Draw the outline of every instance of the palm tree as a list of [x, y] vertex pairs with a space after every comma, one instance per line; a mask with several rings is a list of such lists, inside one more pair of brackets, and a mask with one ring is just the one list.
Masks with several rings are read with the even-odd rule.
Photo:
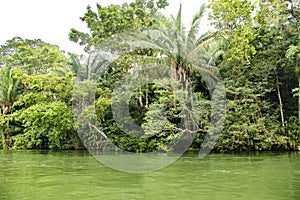
[[[199, 131], [198, 127], [194, 125], [195, 119], [194, 114], [188, 101], [194, 101], [189, 95], [191, 90], [190, 86], [192, 73], [196, 71], [201, 72], [202, 77], [205, 81], [207, 86], [211, 92], [214, 88], [221, 87], [219, 73], [214, 65], [213, 52], [207, 51], [208, 46], [212, 43], [217, 44], [214, 33], [207, 33], [200, 36], [198, 32], [201, 20], [206, 8], [203, 4], [193, 18], [190, 29], [187, 32], [182, 24], [182, 9], [181, 4], [176, 18], [173, 17], [169, 20], [160, 14], [154, 15], [155, 23], [150, 29], [121, 33], [113, 36], [106, 41], [103, 41], [94, 51], [95, 56], [91, 56], [91, 70], [89, 70], [91, 74], [99, 75], [101, 71], [109, 69], [111, 63], [116, 62], [115, 64], [123, 65], [117, 58], [123, 55], [130, 55], [133, 51], [134, 57], [130, 59], [128, 63], [133, 68], [127, 72], [133, 76], [126, 76], [118, 92], [118, 101], [122, 102], [115, 105], [121, 105], [127, 97], [130, 90], [136, 86], [137, 80], [139, 85], [144, 78], [146, 83], [148, 77], [155, 74], [148, 74], [149, 71], [145, 70], [145, 76], [143, 69], [139, 68], [135, 69], [135, 64], [150, 64], [164, 63], [167, 63], [167, 70], [157, 70], [158, 74], [165, 74], [169, 72], [169, 77], [181, 85], [179, 93], [186, 95], [183, 100], [187, 103], [187, 106], [183, 105], [182, 116], [186, 116], [181, 127], [176, 129], [176, 126], [170, 126], [182, 133], [186, 133], [191, 139], [191, 135]], [[218, 131], [218, 126], [214, 121], [218, 121], [222, 125], [224, 105], [217, 105], [212, 105], [212, 115], [214, 114], [212, 121], [213, 133]], [[133, 75], [141, 73], [138, 80]], [[176, 85], [177, 89], [170, 89], [169, 91], [175, 93], [178, 88]], [[220, 96], [217, 100], [224, 97], [222, 90]], [[212, 93], [212, 100], [216, 97], [215, 93]], [[174, 107], [176, 107], [176, 100], [174, 97]], [[148, 54], [148, 50], [155, 53]], [[125, 113], [122, 113], [122, 119]], [[112, 68], [113, 71], [117, 69]]]
[[[154, 15], [155, 22], [151, 29], [132, 33], [125, 33], [123, 39], [130, 46], [134, 48], [149, 48], [158, 50], [161, 53], [168, 59], [170, 64], [169, 75], [171, 79], [179, 81], [182, 85], [181, 89], [187, 92], [190, 90], [191, 74], [196, 71], [201, 72], [202, 77], [205, 81], [209, 90], [213, 88], [220, 79], [217, 69], [214, 65], [212, 57], [214, 52], [208, 52], [208, 46], [212, 44], [216, 45], [217, 43], [215, 33], [209, 32], [199, 36], [200, 23], [206, 8], [203, 4], [197, 12], [193, 17], [192, 24], [187, 32], [182, 23], [182, 7], [181, 4], [176, 18], [172, 16], [170, 20], [160, 15]], [[190, 134], [198, 131], [194, 127], [190, 127], [187, 125], [184, 131]], [[187, 109], [183, 115], [188, 115], [188, 119], [193, 119], [193, 114]], [[174, 108], [177, 106], [176, 98], [173, 99]]]
[[[5, 116], [12, 113], [12, 109], [13, 103], [17, 100], [17, 96], [18, 90], [20, 84], [20, 80], [13, 77], [13, 69], [9, 67], [4, 67], [0, 69], [0, 77], [1, 81], [0, 82], [0, 104], [3, 117], [4, 116]], [[6, 139], [7, 135], [8, 135], [10, 124], [9, 125], [9, 120], [7, 120], [6, 125], [6, 131], [2, 130], [3, 148], [7, 148]]]
[[[135, 46], [151, 48], [157, 49], [163, 52], [170, 60], [170, 65], [171, 71], [175, 70], [182, 73], [182, 75], [187, 75], [187, 79], [192, 71], [198, 70], [213, 77], [217, 77], [216, 68], [212, 66], [209, 60], [211, 60], [211, 55], [208, 55], [207, 49], [210, 44], [216, 40], [215, 33], [209, 32], [199, 36], [199, 31], [201, 19], [205, 11], [205, 5], [202, 5], [197, 13], [193, 16], [192, 23], [189, 30], [187, 32], [182, 23], [182, 8], [181, 4], [176, 18], [173, 17], [169, 20], [162, 16], [158, 15], [154, 16], [156, 22], [151, 29], [132, 34], [133, 38], [132, 40], [135, 44]], [[176, 74], [171, 75], [175, 78]]]

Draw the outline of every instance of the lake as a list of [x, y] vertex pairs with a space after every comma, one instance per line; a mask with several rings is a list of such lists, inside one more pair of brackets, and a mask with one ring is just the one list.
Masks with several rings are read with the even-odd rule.
[[282, 153], [260, 153], [238, 154], [211, 154], [200, 160], [198, 154], [188, 153], [169, 166], [157, 171], [141, 174], [135, 174], [117, 171], [102, 164], [85, 151], [62, 151], [58, 152], [44, 151], [16, 151], [6, 152], [0, 151], [0, 200], [27, 200], [43, 199], [47, 200], [84, 199], [110, 200], [161, 199], [193, 199], [197, 200], [204, 199], [273, 199], [300, 199], [300, 153], [296, 152]]

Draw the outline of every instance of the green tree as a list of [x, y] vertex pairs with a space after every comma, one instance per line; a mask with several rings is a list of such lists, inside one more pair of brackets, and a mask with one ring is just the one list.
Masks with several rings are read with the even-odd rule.
[[[223, 59], [219, 64], [222, 76], [225, 79], [228, 103], [227, 118], [223, 136], [217, 149], [238, 150], [287, 149], [297, 149], [296, 140], [285, 131], [286, 121], [285, 119], [289, 117], [294, 109], [294, 102], [291, 96], [290, 88], [294, 88], [295, 82], [295, 78], [292, 66], [285, 57], [287, 49], [296, 41], [299, 34], [295, 30], [293, 20], [290, 20], [289, 8], [286, 2], [278, 1], [261, 1], [257, 3], [237, 0], [238, 1], [211, 1], [209, 6], [212, 10], [210, 17], [220, 37], [227, 43], [223, 48], [225, 53]], [[281, 128], [279, 121], [281, 121]]]
[[225, 54], [225, 59], [229, 61], [233, 60], [241, 62], [247, 64], [249, 64], [251, 56], [255, 53], [255, 48], [251, 44], [253, 37], [253, 33], [252, 29], [253, 25], [253, 19], [251, 15], [254, 9], [254, 2], [247, 0], [209, 0], [209, 8], [211, 9], [211, 13], [209, 13], [209, 17], [212, 21], [212, 26], [213, 24], [217, 31], [217, 36], [221, 38], [228, 43], [228, 47]]
[[[147, 55], [143, 55], [133, 60], [133, 64], [139, 66], [140, 62], [151, 63], [164, 63], [170, 66], [168, 71], [169, 75], [172, 80], [172, 87], [169, 87], [170, 80], [163, 79], [155, 84], [146, 85], [143, 89], [139, 89], [138, 93], [142, 94], [137, 100], [142, 108], [143, 107], [142, 96], [145, 101], [146, 109], [139, 113], [137, 112], [134, 118], [144, 127], [147, 135], [156, 135], [157, 144], [161, 142], [160, 147], [166, 148], [164, 142], [167, 143], [175, 137], [176, 133], [183, 132], [190, 137], [199, 131], [208, 132], [205, 130], [194, 127], [191, 123], [196, 114], [191, 111], [185, 104], [190, 91], [192, 81], [196, 81], [200, 85], [194, 87], [199, 91], [199, 97], [201, 96], [200, 92], [208, 93], [208, 90], [201, 81], [197, 80], [197, 77], [208, 82], [218, 80], [218, 75], [216, 67], [212, 66], [212, 61], [211, 57], [208, 53], [209, 49], [208, 44], [214, 41], [213, 34], [209, 33], [198, 37], [199, 25], [205, 10], [204, 4], [193, 18], [190, 29], [186, 32], [182, 22], [182, 13], [181, 6], [176, 17], [169, 20], [161, 15], [154, 15], [154, 24], [148, 29], [143, 29], [138, 31], [128, 32], [116, 36], [118, 41], [122, 41], [137, 49], [150, 49], [153, 54]], [[157, 118], [162, 106], [166, 106], [168, 122], [158, 121]], [[140, 74], [137, 68], [132, 70], [138, 74], [139, 78], [133, 77], [128, 79], [143, 79], [147, 80], [147, 75]], [[126, 91], [121, 91], [120, 99], [115, 99], [115, 101], [122, 101]], [[186, 117], [185, 124], [180, 129], [180, 119]], [[156, 127], [165, 127], [157, 134]], [[134, 105], [132, 100], [130, 106], [135, 107], [131, 110], [139, 110]], [[202, 102], [206, 99], [199, 98]], [[209, 98], [207, 93], [205, 98]]]
[[0, 58], [0, 63], [6, 66], [15, 68], [19, 68], [28, 74], [42, 74], [49, 73], [51, 69], [51, 71], [55, 71], [58, 73], [63, 73], [63, 71], [66, 71], [68, 64], [68, 60], [64, 54], [64, 52], [60, 50], [58, 46], [52, 45], [44, 42], [40, 40], [29, 40], [16, 37], [7, 41], [5, 45], [2, 45], [0, 51], [2, 55]]
[[[85, 22], [89, 29], [89, 33], [85, 33], [72, 29], [69, 34], [70, 40], [85, 46], [85, 50], [91, 53], [91, 55], [82, 61], [76, 57], [72, 62], [72, 68], [77, 69], [77, 76], [81, 82], [77, 85], [80, 86], [81, 84], [90, 86], [94, 84], [91, 80], [94, 80], [93, 74], [96, 69], [102, 66], [98, 59], [93, 52], [97, 53], [97, 49], [99, 44], [112, 36], [129, 30], [133, 30], [141, 28], [147, 28], [153, 24], [152, 14], [169, 5], [165, 0], [160, 0], [156, 1], [152, 0], [138, 0], [129, 4], [124, 4], [121, 6], [115, 5], [111, 5], [107, 7], [103, 7], [98, 4], [96, 12], [92, 11], [90, 7], [87, 8], [87, 13], [80, 19]], [[141, 50], [139, 51], [135, 51], [122, 56], [109, 64], [100, 78], [96, 95], [96, 110], [98, 114], [97, 116], [100, 123], [100, 126], [110, 138], [118, 143], [125, 140], [121, 145], [131, 151], [145, 151], [146, 146], [142, 147], [137, 144], [145, 144], [145, 140], [143, 139], [139, 141], [134, 138], [126, 138], [125, 134], [121, 133], [116, 124], [111, 117], [110, 105], [106, 103], [111, 101], [111, 96], [112, 90], [115, 86], [116, 82], [125, 74], [126, 74], [139, 57], [150, 54], [152, 54], [151, 50]], [[93, 117], [93, 111], [86, 107], [87, 111], [84, 115], [87, 119], [90, 123], [90, 115]], [[94, 138], [90, 142], [102, 148], [98, 138]], [[146, 108], [142, 106], [137, 106], [136, 108], [137, 113], [143, 113]], [[94, 128], [91, 123], [88, 124], [90, 124], [88, 128], [94, 131], [98, 134], [102, 132]], [[144, 118], [140, 115], [135, 117], [135, 119], [139, 118], [139, 122]], [[78, 98], [79, 103], [83, 101]], [[90, 143], [84, 139], [86, 144]]]
[[39, 149], [45, 149], [49, 148], [54, 149], [72, 148], [79, 140], [76, 134], [73, 119], [71, 103], [73, 84], [73, 74], [69, 72], [62, 75], [52, 72], [45, 74], [28, 74], [20, 69], [16, 69], [15, 77], [21, 80], [23, 85], [23, 93], [19, 96], [19, 100], [14, 103], [15, 112], [12, 115], [15, 121], [22, 125], [22, 133], [13, 137], [14, 148]]
[[[163, 105], [167, 105], [172, 96], [173, 99], [172, 108], [168, 111], [169, 121], [161, 134], [166, 134], [163, 132], [169, 132], [169, 135], [174, 135], [178, 132], [184, 132], [190, 138], [198, 132], [206, 133], [208, 124], [202, 123], [203, 127], [196, 128], [191, 122], [197, 114], [192, 112], [188, 106], [182, 106], [182, 103], [188, 103], [184, 99], [192, 86], [199, 94], [208, 93], [209, 85], [205, 86], [201, 81], [197, 82], [199, 79], [205, 80], [207, 83], [219, 78], [216, 67], [213, 66], [214, 64], [209, 53], [209, 45], [214, 43], [214, 33], [209, 33], [199, 36], [199, 26], [204, 13], [205, 13], [205, 6], [203, 5], [199, 8], [198, 12], [193, 16], [192, 23], [187, 31], [182, 22], [182, 9], [181, 4], [178, 13], [176, 17], [173, 17], [169, 20], [161, 16], [155, 16], [155, 24], [151, 27], [149, 31], [145, 31], [146, 34], [140, 33], [134, 35], [138, 40], [143, 48], [144, 45], [159, 51], [161, 55], [166, 55], [165, 61], [169, 64], [170, 68], [169, 73], [174, 85], [179, 85], [179, 87], [163, 88], [158, 85], [156, 86], [155, 93], [160, 94], [157, 102], [153, 102], [150, 107], [160, 108]], [[146, 114], [146, 120], [144, 125], [150, 134], [155, 130], [155, 126], [160, 128], [160, 125], [153, 123], [157, 121], [155, 116], [158, 110], [149, 109], [149, 110]], [[181, 128], [185, 127], [184, 129], [180, 129], [178, 123], [181, 117], [186, 117], [186, 124]], [[206, 96], [197, 100], [203, 102], [210, 97]], [[135, 43], [136, 39], [132, 39]], [[172, 136], [168, 137], [172, 140]], [[181, 88], [179, 90], [174, 88]]]
[[6, 42], [6, 44], [1, 46], [1, 54], [0, 61], [2, 66], [9, 66], [1, 68], [1, 96], [2, 111], [1, 124], [12, 125], [9, 127], [10, 133], [6, 132], [6, 138], [10, 138], [12, 148], [70, 148], [80, 140], [75, 133], [75, 129], [72, 118], [71, 100], [72, 96], [73, 80], [73, 75], [70, 71], [69, 65], [69, 61], [58, 47], [38, 40], [24, 40], [17, 37]]
[[[1, 126], [2, 130], [1, 129], [2, 135], [2, 144], [4, 149], [8, 147], [7, 146], [6, 140], [9, 137], [10, 119], [6, 116], [12, 114], [13, 110], [13, 103], [17, 100], [20, 87], [20, 80], [13, 77], [14, 73], [12, 68], [8, 67], [3, 67], [1, 68], [0, 69], [0, 80], [1, 78], [0, 85], [0, 102], [2, 114]], [[3, 127], [3, 121], [6, 125], [6, 127]]]
[[[299, 87], [299, 74], [297, 54], [297, 47], [299, 43], [299, 30], [298, 26], [299, 20], [299, 1], [263, 1], [258, 6], [259, 11], [255, 17], [256, 21], [259, 26], [257, 29], [257, 34], [255, 44], [260, 52], [259, 51], [260, 59], [266, 60], [273, 74], [269, 73], [274, 80], [276, 81], [274, 85], [277, 91], [277, 95], [279, 106], [283, 131], [289, 134], [290, 130], [285, 128], [289, 120], [289, 118], [294, 116], [297, 105], [296, 101], [293, 97], [291, 92], [294, 88]], [[298, 119], [299, 117], [299, 98], [298, 100]], [[275, 81], [269, 80], [269, 83], [273, 83]]]
[[295, 67], [295, 73], [297, 74], [298, 80], [298, 88], [293, 89], [293, 91], [295, 94], [295, 96], [298, 96], [298, 118], [300, 123], [300, 37], [299, 39], [300, 31], [299, 25], [300, 21], [300, 5], [299, 1], [295, 1], [289, 0], [290, 9], [288, 10], [290, 14], [294, 20], [295, 26], [294, 28], [297, 30], [298, 36], [296, 39], [298, 40], [298, 44], [296, 40], [295, 43], [291, 45], [287, 51], [286, 55], [289, 60], [292, 61]]
[[70, 40], [84, 46], [87, 53], [92, 50], [104, 40], [112, 36], [112, 35], [124, 32], [124, 31], [133, 30], [143, 27], [149, 27], [153, 22], [151, 19], [150, 15], [155, 12], [168, 6], [167, 0], [137, 0], [129, 4], [126, 3], [121, 6], [119, 5], [112, 5], [104, 7], [97, 3], [97, 11], [93, 11], [89, 5], [87, 8], [87, 12], [80, 19], [87, 24], [88, 30], [89, 28], [89, 33], [85, 33], [72, 28], [69, 34]]

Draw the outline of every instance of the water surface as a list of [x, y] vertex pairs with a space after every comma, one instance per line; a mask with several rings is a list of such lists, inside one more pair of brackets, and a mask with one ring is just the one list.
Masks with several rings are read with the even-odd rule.
[[190, 153], [183, 156], [173, 164], [161, 170], [143, 174], [136, 174], [121, 172], [104, 166], [85, 151], [65, 151], [59, 152], [37, 151], [14, 151], [5, 153], [0, 150], [0, 200], [27, 200], [43, 199], [47, 200], [84, 199], [114, 200], [157, 199], [196, 199], [260, 199], [269, 200], [280, 199], [300, 199], [300, 153], [263, 153], [241, 154], [211, 154], [203, 159], [199, 159], [197, 154]]

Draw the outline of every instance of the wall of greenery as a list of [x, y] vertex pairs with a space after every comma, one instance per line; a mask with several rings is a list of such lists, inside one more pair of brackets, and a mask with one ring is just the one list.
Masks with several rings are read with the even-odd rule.
[[[163, 36], [167, 42], [153, 39], [147, 42], [156, 47], [136, 50], [120, 57], [109, 65], [96, 84], [95, 109], [87, 114], [96, 114], [99, 137], [87, 136], [87, 142], [78, 136], [77, 131], [80, 125], [74, 122], [73, 108], [75, 80], [79, 80], [83, 84], [91, 84], [89, 75], [94, 63], [87, 57], [71, 54], [67, 54], [58, 47], [39, 40], [30, 40], [16, 37], [8, 41], [0, 47], [0, 148], [7, 149], [84, 149], [87, 143], [98, 150], [114, 150], [104, 137], [109, 138], [112, 143], [123, 149], [133, 152], [169, 151], [178, 148], [176, 137], [182, 132], [187, 139], [194, 139], [189, 150], [199, 149], [208, 133], [211, 117], [211, 98], [201, 70], [219, 71], [225, 84], [226, 92], [226, 117], [223, 130], [214, 148], [218, 152], [267, 150], [300, 150], [300, 5], [299, 1], [266, 0], [258, 2], [247, 0], [211, 0], [208, 5], [201, 6], [193, 18], [191, 26], [186, 28], [182, 25], [181, 7], [176, 17], [168, 18], [160, 13], [169, 3], [165, 0], [137, 0], [131, 4], [105, 6], [98, 4], [95, 11], [89, 6], [81, 19], [89, 29], [87, 33], [71, 28], [69, 35], [70, 40], [83, 46], [87, 54], [97, 49], [102, 42], [113, 36], [127, 31], [152, 29], [158, 38]], [[130, 116], [136, 124], [144, 128], [144, 133], [148, 137], [137, 137], [129, 136], [118, 125], [113, 116], [112, 105], [112, 95], [118, 81], [130, 71], [136, 63], [149, 62], [149, 60], [168, 66], [169, 79], [162, 79], [158, 82], [145, 84], [135, 90], [129, 102]], [[188, 93], [187, 85], [191, 86], [197, 101], [197, 110], [201, 110], [197, 130], [187, 126], [184, 132], [180, 125], [182, 116], [198, 114], [180, 104], [180, 96]], [[200, 22], [204, 14], [208, 14], [215, 31], [199, 34]], [[199, 62], [198, 68], [186, 60], [190, 52], [194, 52]], [[174, 92], [174, 89], [166, 84], [171, 79], [182, 88], [182, 93]], [[165, 113], [164, 120], [159, 120], [158, 112], [163, 108]], [[139, 41], [146, 41], [142, 34], [134, 37]], [[163, 127], [159, 131], [154, 127]]]

